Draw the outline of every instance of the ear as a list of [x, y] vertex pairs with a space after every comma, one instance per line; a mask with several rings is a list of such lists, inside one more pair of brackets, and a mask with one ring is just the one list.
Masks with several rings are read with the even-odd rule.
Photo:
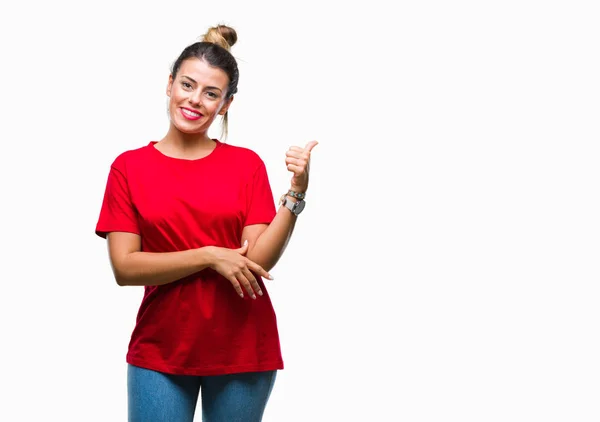
[[228, 110], [234, 98], [232, 95], [228, 100], [226, 100], [224, 104], [218, 114], [220, 115], [224, 115]]
[[167, 96], [170, 97], [171, 95], [171, 91], [173, 83], [173, 79], [172, 75], [169, 75], [169, 79], [166, 91]]

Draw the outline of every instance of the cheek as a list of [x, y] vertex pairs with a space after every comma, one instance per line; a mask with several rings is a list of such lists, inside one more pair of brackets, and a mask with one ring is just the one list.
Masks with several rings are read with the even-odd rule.
[[183, 101], [181, 93], [174, 89], [174, 90], [171, 91], [171, 95], [168, 100], [168, 108], [170, 113], [173, 113], [177, 111], [177, 109], [182, 102]]
[[167, 109], [170, 115], [172, 116], [174, 111], [175, 111], [176, 107], [174, 106], [174, 102], [172, 98], [171, 96], [167, 104]]
[[213, 103], [207, 108], [210, 112], [211, 114], [216, 115], [218, 113], [219, 109], [219, 104]]
[[225, 102], [223, 101], [218, 101], [217, 103], [216, 101], [212, 107], [213, 112], [216, 114], [221, 111], [225, 104]]

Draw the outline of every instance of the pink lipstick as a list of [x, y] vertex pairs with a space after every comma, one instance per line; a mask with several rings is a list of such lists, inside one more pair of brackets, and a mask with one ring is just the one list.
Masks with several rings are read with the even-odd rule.
[[180, 109], [182, 116], [188, 120], [197, 120], [201, 118], [202, 116], [203, 115], [193, 110], [181, 107]]

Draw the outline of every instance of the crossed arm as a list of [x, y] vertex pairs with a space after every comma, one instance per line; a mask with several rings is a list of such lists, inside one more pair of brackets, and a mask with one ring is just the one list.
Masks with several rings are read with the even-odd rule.
[[[247, 226], [242, 231], [241, 248], [233, 249], [211, 246], [177, 252], [161, 253], [141, 252], [141, 236], [132, 233], [114, 232], [108, 234], [109, 255], [116, 281], [120, 285], [164, 285], [209, 268], [213, 269], [229, 280], [239, 295], [243, 297], [243, 288], [255, 299], [255, 292], [262, 296], [262, 291], [253, 273], [272, 279], [268, 272], [275, 266], [285, 250], [293, 232], [297, 217], [285, 207], [281, 206], [270, 224], [258, 224]], [[311, 151], [319, 142], [311, 141], [303, 148], [292, 146], [286, 154], [287, 169], [292, 172], [291, 189], [297, 192], [305, 192], [308, 186], [309, 163]], [[288, 197], [292, 202], [297, 199]]]
[[236, 249], [232, 249], [210, 246], [175, 252], [155, 253], [141, 251], [141, 238], [137, 234], [121, 232], [112, 232], [107, 235], [110, 261], [116, 281], [120, 286], [164, 285], [209, 268], [214, 269], [230, 281], [240, 296], [246, 291], [251, 297], [255, 297], [254, 293], [262, 294], [260, 287], [253, 273], [272, 280], [268, 272], [274, 267], [284, 252], [293, 232], [297, 217], [284, 207], [280, 207], [276, 215], [270, 224], [258, 224], [247, 226], [243, 229], [241, 243], [246, 245]]

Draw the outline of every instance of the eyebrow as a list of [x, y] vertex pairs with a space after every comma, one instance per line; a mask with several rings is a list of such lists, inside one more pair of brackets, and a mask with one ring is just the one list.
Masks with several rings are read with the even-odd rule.
[[[188, 76], [184, 75], [182, 75], [182, 78], [184, 78], [188, 79], [194, 83], [198, 83], [195, 80]], [[222, 91], [220, 88], [213, 86], [209, 86], [205, 88], [208, 89], [213, 89], [217, 90]]]

